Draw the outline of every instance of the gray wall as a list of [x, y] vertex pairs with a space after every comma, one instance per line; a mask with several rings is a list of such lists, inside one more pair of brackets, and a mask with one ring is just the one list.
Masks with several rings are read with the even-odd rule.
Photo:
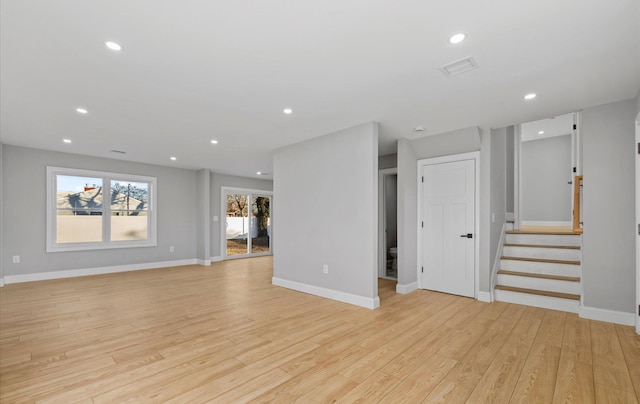
[[388, 256], [390, 248], [397, 247], [397, 199], [398, 195], [397, 182], [397, 175], [387, 175], [383, 177], [385, 182], [384, 184], [385, 212], [385, 221], [387, 234], [386, 237], [386, 247], [385, 245], [386, 255]]
[[3, 178], [4, 174], [3, 151], [4, 145], [0, 141], [0, 286], [4, 284], [4, 253], [3, 230], [3, 219], [5, 215], [4, 207], [3, 190]]
[[397, 154], [389, 154], [387, 155], [379, 156], [378, 161], [378, 166], [379, 170], [390, 168], [394, 168], [397, 167], [397, 158], [398, 160]]
[[[280, 279], [332, 290], [370, 299], [377, 299], [378, 183], [378, 143], [376, 123], [368, 123], [276, 150], [274, 157], [274, 191], [277, 222], [272, 231], [276, 240], [274, 247], [274, 277]], [[330, 268], [328, 274], [323, 274], [324, 263]]]
[[[489, 268], [492, 270], [502, 232], [503, 224], [505, 223], [507, 182], [507, 138], [508, 134], [506, 128], [491, 130], [490, 155], [490, 211], [493, 216], [490, 219], [490, 245]], [[481, 283], [481, 290], [486, 291], [490, 290], [490, 283], [486, 283], [485, 277]]]
[[398, 170], [397, 174], [398, 184], [398, 203], [397, 207], [398, 213], [398, 241], [397, 245], [398, 251], [397, 259], [398, 265], [398, 285], [405, 286], [417, 282], [417, 160], [412, 148], [411, 141], [404, 138], [398, 140]]
[[210, 170], [206, 169], [202, 169], [197, 172], [197, 248], [197, 258], [203, 264], [210, 260], [211, 231], [210, 229], [211, 217], [210, 213], [211, 203], [211, 189]]
[[522, 221], [571, 221], [571, 186], [567, 184], [571, 179], [572, 175], [571, 156], [571, 135], [566, 135], [523, 142], [521, 148], [521, 193], [522, 197], [520, 217]]
[[[196, 257], [196, 227], [197, 215], [196, 192], [197, 176], [195, 171], [77, 155], [4, 145], [3, 150], [3, 178], [5, 190], [3, 201], [3, 229], [4, 253], [3, 262], [5, 276], [45, 272], [188, 259]], [[157, 177], [158, 247], [153, 247], [46, 253], [46, 169], [47, 165], [63, 167], [125, 173]], [[11, 264], [12, 255], [21, 255], [21, 264]], [[170, 245], [175, 247], [175, 253], [168, 252]]]
[[429, 136], [413, 140], [403, 139], [398, 140], [398, 187], [399, 191], [398, 200], [398, 284], [407, 285], [417, 281], [417, 219], [418, 215], [417, 202], [417, 160], [422, 159], [458, 154], [480, 150], [480, 135], [478, 127], [472, 127], [437, 135]]
[[635, 304], [635, 227], [633, 218], [635, 214], [635, 136], [634, 119], [636, 115], [636, 105], [633, 99], [585, 109], [582, 116], [583, 128], [583, 166], [584, 182], [583, 195], [584, 201], [583, 272], [584, 306], [633, 313]]
[[515, 170], [514, 163], [515, 131], [513, 126], [506, 127], [506, 169], [505, 167], [506, 175], [506, 212], [514, 213], [514, 190]]
[[[212, 257], [218, 258], [222, 256], [221, 245], [221, 226], [224, 221], [225, 215], [222, 211], [221, 198], [221, 187], [227, 187], [240, 188], [269, 191], [273, 191], [273, 180], [268, 180], [212, 173], [210, 177], [211, 183], [211, 208], [210, 212], [212, 220], [211, 223], [211, 248], [210, 252]], [[270, 212], [273, 217], [274, 229], [277, 225], [274, 213], [277, 208], [274, 201]], [[218, 217], [218, 221], [213, 221], [214, 216]], [[272, 246], [275, 242], [272, 237]]]

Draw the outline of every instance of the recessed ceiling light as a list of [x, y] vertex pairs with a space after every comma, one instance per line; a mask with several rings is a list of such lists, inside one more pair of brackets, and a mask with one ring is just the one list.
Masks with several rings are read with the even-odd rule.
[[542, 131], [538, 131], [538, 134], [541, 135], [545, 133], [545, 132], [541, 130]]
[[537, 95], [534, 93], [530, 93], [524, 96], [525, 101], [526, 100], [532, 100], [532, 99], [536, 98]]
[[455, 34], [449, 38], [449, 42], [452, 44], [457, 44], [465, 40], [466, 36], [464, 33], [458, 33], [456, 34]]
[[77, 109], [76, 107], [76, 112], [78, 112], [80, 114], [87, 114], [88, 112], [88, 110], [84, 108], [80, 107], [78, 107]]
[[291, 108], [286, 108], [282, 111], [286, 114], [292, 114], [292, 112], [293, 112]]
[[262, 172], [258, 171], [257, 174], [258, 175], [262, 175]]
[[120, 51], [122, 50], [122, 46], [119, 44], [115, 42], [111, 41], [106, 41], [105, 44], [108, 48], [114, 51]]
[[177, 158], [172, 156], [172, 157], [169, 158], [173, 161], [176, 161], [177, 159]]
[[218, 144], [218, 141], [216, 140], [211, 140], [211, 144]]
[[69, 144], [73, 142], [69, 139], [63, 139], [63, 142]]

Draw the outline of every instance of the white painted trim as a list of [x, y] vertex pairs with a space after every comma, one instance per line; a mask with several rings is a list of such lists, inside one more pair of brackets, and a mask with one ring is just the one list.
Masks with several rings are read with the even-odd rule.
[[521, 225], [526, 226], [558, 226], [571, 227], [573, 222], [569, 221], [523, 221], [522, 220]]
[[482, 302], [486, 302], [489, 303], [493, 302], [493, 295], [491, 292], [479, 291], [478, 294], [477, 300]]
[[574, 313], [578, 312], [579, 305], [578, 301], [545, 296], [534, 295], [523, 293], [500, 290], [495, 290], [494, 295], [495, 301], [499, 301], [549, 309]]
[[386, 264], [386, 235], [384, 231], [386, 223], [386, 212], [385, 193], [384, 180], [385, 176], [390, 175], [397, 174], [397, 167], [392, 168], [382, 169], [378, 171], [378, 240], [377, 269], [378, 277], [382, 278], [386, 278], [385, 274]]
[[610, 310], [591, 307], [582, 306], [578, 308], [578, 315], [582, 318], [593, 320], [602, 321], [624, 325], [633, 326], [635, 322], [635, 316], [633, 312], [630, 313]]
[[419, 282], [415, 281], [414, 282], [407, 284], [399, 284], [399, 282], [396, 286], [396, 293], [403, 294], [408, 294], [418, 289], [418, 283]]
[[5, 285], [4, 278], [5, 277], [1, 277], [0, 280], [0, 287], [3, 287]]
[[14, 275], [8, 275], [4, 277], [7, 284], [27, 282], [75, 277], [115, 273], [151, 269], [198, 264], [196, 259], [179, 260], [159, 262], [124, 265], [104, 267], [58, 271], [34, 273], [30, 274]]
[[[257, 256], [256, 253], [249, 253], [236, 256], [226, 256], [226, 193], [243, 193], [248, 194], [250, 199], [254, 195], [262, 196], [265, 195], [271, 197], [270, 208], [271, 230], [273, 235], [273, 225], [274, 221], [273, 216], [273, 191], [244, 188], [221, 186], [220, 189], [221, 207], [220, 222], [220, 245], [221, 259], [224, 260], [236, 258], [241, 258]], [[262, 253], [261, 255], [273, 254], [273, 240], [270, 240], [270, 249], [269, 253]], [[248, 251], [251, 251], [251, 239], [249, 236], [248, 241]], [[249, 228], [249, 234], [251, 234], [251, 228]], [[249, 227], [251, 223], [251, 220], [249, 220]]]
[[223, 260], [221, 256], [215, 256], [210, 258], [211, 262], [221, 262]]
[[209, 266], [211, 265], [211, 261], [210, 259], [206, 260], [197, 259], [197, 264], [203, 266]]
[[474, 209], [475, 221], [475, 235], [474, 240], [475, 245], [474, 274], [474, 297], [477, 297], [479, 292], [480, 250], [480, 206], [480, 151], [471, 152], [439, 157], [417, 160], [417, 209], [418, 217], [416, 222], [417, 240], [417, 265], [416, 269], [419, 288], [423, 288], [421, 272], [422, 254], [421, 246], [422, 244], [422, 233], [420, 230], [420, 222], [422, 221], [423, 213], [421, 185], [421, 173], [424, 166], [470, 160], [474, 160], [475, 192], [475, 205]]
[[515, 216], [514, 212], [506, 212], [505, 215], [505, 221], [515, 221]]
[[369, 298], [352, 294], [324, 288], [312, 285], [297, 282], [275, 277], [272, 277], [272, 284], [278, 286], [330, 299], [370, 309], [374, 309], [380, 307], [380, 300], [378, 296], [374, 298]]
[[[635, 163], [636, 173], [636, 225], [638, 232], [636, 235], [636, 304], [634, 310], [639, 310], [635, 314], [635, 323], [636, 333], [640, 335], [640, 155], [636, 153]], [[636, 145], [632, 146], [635, 148], [640, 142], [640, 113], [636, 116], [635, 125], [635, 132]]]

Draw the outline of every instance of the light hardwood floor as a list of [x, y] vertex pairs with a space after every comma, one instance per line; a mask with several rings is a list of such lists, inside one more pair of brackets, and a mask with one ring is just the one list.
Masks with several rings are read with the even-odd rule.
[[329, 403], [374, 402], [565, 403], [636, 403], [640, 393], [640, 339], [631, 327], [580, 319], [576, 315], [499, 302], [489, 304], [455, 296], [421, 290], [403, 296], [394, 292], [395, 282], [379, 281], [380, 309], [370, 310], [272, 286], [272, 257], [217, 262], [210, 267], [190, 266], [10, 285], [0, 288], [0, 401], [4, 403], [22, 402], [91, 403], [146, 402], [198, 403], [274, 402]]

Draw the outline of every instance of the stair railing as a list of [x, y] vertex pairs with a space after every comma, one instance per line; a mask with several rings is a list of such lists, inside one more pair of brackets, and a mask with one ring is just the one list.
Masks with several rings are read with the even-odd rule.
[[573, 182], [574, 188], [574, 199], [573, 222], [573, 233], [581, 234], [583, 231], [580, 220], [581, 214], [580, 215], [581, 203], [581, 189], [583, 177], [582, 175], [576, 175]]

